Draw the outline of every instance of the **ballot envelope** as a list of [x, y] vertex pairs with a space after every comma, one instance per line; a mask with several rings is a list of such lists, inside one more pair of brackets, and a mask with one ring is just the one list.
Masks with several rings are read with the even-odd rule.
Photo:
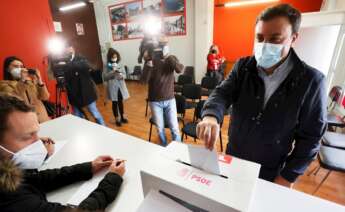
[[[171, 212], [178, 211], [182, 211], [181, 206], [187, 210], [184, 211], [213, 211], [217, 212], [248, 211], [250, 207], [260, 168], [259, 164], [244, 160], [228, 155], [217, 155], [217, 161], [213, 161], [214, 165], [219, 167], [219, 173], [209, 171], [193, 165], [196, 159], [191, 157], [188, 145], [178, 142], [171, 142], [163, 151], [158, 153], [150, 158], [148, 164], [140, 171], [143, 193], [145, 198], [138, 210], [141, 212], [150, 211], [146, 208], [154, 209], [154, 211], [167, 211]], [[202, 153], [198, 156], [201, 161], [203, 157], [208, 157], [206, 153]], [[163, 203], [171, 204], [165, 209]], [[173, 204], [177, 205], [174, 210]]]

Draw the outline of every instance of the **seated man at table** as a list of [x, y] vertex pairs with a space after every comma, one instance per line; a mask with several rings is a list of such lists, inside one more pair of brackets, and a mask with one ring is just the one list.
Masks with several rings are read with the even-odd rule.
[[37, 170], [42, 164], [47, 155], [47, 150], [38, 136], [39, 126], [37, 116], [32, 107], [27, 105], [16, 97], [0, 94], [0, 196], [0, 208], [1, 212], [8, 211], [64, 211], [70, 209], [67, 207], [58, 203], [48, 202], [46, 198], [46, 193], [78, 181], [82, 181], [91, 179], [92, 175], [107, 167], [109, 171], [97, 187], [86, 199], [82, 201], [78, 208], [89, 210], [103, 210], [114, 200], [118, 193], [123, 180], [122, 177], [125, 171], [125, 166], [123, 161], [115, 160], [108, 156], [101, 156], [90, 162], [54, 169], [39, 171]]

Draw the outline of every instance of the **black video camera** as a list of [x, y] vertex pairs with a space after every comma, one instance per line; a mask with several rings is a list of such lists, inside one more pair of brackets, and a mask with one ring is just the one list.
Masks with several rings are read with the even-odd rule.
[[152, 37], [144, 37], [144, 38], [141, 42], [139, 49], [138, 63], [142, 63], [142, 60], [144, 56], [144, 53], [147, 52], [148, 56], [148, 57], [143, 59], [146, 61], [153, 60], [159, 60], [163, 59], [163, 45], [162, 45]]
[[51, 69], [56, 80], [58, 85], [64, 85], [65, 81], [65, 73], [67, 70], [67, 65], [69, 61], [69, 58], [65, 56], [60, 56], [50, 55], [49, 57], [49, 61]]

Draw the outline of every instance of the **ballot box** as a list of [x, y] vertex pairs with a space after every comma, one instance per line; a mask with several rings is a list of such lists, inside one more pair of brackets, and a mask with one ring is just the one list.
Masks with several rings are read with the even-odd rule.
[[[187, 211], [213, 211], [220, 212], [243, 211], [248, 211], [250, 207], [252, 198], [259, 173], [260, 165], [256, 163], [251, 162], [227, 155], [218, 155], [214, 152], [207, 150], [202, 147], [194, 147], [178, 142], [172, 142], [163, 151], [151, 156], [146, 166], [140, 172], [143, 192], [145, 198], [138, 210], [139, 212], [152, 211], [182, 211], [181, 206]], [[167, 208], [163, 208], [166, 202]]]

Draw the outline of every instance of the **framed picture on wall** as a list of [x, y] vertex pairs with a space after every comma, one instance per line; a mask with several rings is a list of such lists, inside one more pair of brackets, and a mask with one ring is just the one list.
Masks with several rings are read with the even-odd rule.
[[122, 23], [123, 24], [116, 24], [112, 25], [112, 32], [114, 42], [116, 40], [120, 40], [127, 39], [128, 37], [127, 29], [126, 24]]
[[152, 15], [159, 18], [157, 20], [161, 20], [162, 26], [162, 33], [168, 36], [175, 36], [186, 35], [186, 15], [185, 0], [136, 0], [132, 1], [126, 1], [115, 5], [111, 5], [108, 7], [111, 26], [112, 36], [114, 41], [124, 40], [129, 39], [140, 39], [144, 37], [144, 32], [145, 18], [146, 18]]
[[125, 5], [119, 5], [117, 6], [111, 7], [109, 8], [109, 12], [111, 23], [121, 23], [126, 22], [126, 10]]
[[185, 0], [162, 0], [162, 3], [163, 11], [165, 14], [178, 13], [184, 13], [185, 5]]
[[146, 14], [151, 14], [156, 15], [161, 13], [161, 7], [162, 3], [161, 0], [144, 0], [143, 3], [143, 13]]
[[130, 22], [127, 24], [128, 34], [128, 38], [132, 39], [135, 38], [141, 38], [145, 35], [143, 33], [142, 24], [139, 22]]
[[134, 20], [138, 18], [141, 14], [142, 8], [142, 2], [140, 1], [135, 1], [137, 2], [133, 2], [126, 4], [127, 20], [128, 21]]
[[164, 31], [166, 35], [183, 35], [186, 33], [185, 30], [185, 17], [182, 15], [178, 15], [176, 16], [168, 16], [163, 18], [163, 25]]
[[82, 23], [76, 23], [76, 29], [77, 35], [85, 35], [84, 28]]

